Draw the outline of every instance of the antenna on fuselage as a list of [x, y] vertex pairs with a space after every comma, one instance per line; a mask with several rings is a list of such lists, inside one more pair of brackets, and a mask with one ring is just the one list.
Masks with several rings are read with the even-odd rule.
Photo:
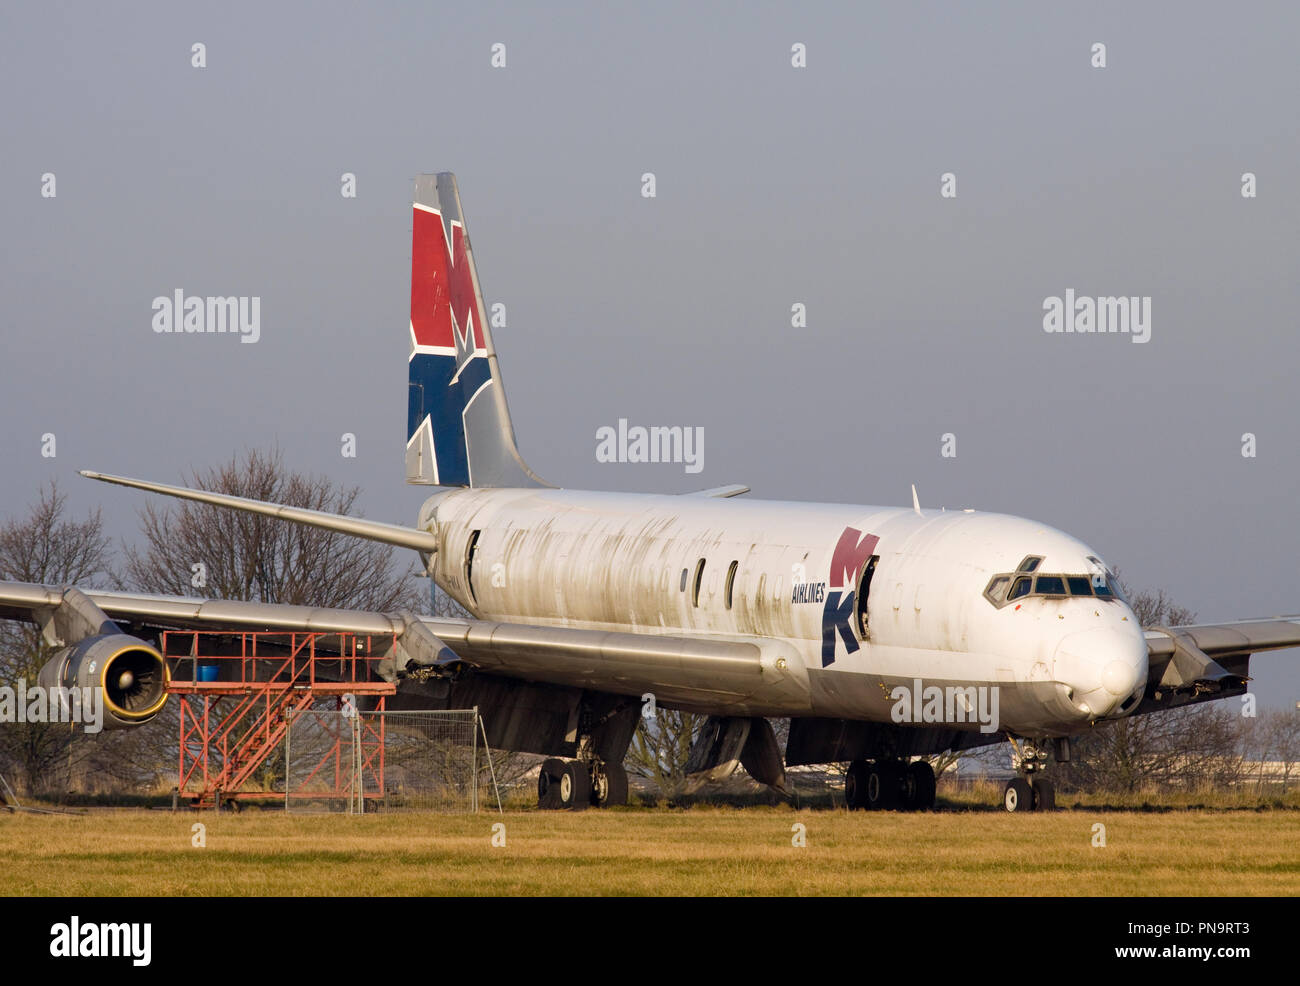
[[919, 503], [919, 500], [915, 484], [912, 484], [911, 488], [912, 494], [913, 506], [915, 513], [919, 516], [923, 516]]

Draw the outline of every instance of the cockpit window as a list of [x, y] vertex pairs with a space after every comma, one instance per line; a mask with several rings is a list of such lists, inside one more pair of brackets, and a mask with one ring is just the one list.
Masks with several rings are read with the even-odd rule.
[[998, 575], [991, 579], [989, 584], [985, 591], [985, 596], [996, 606], [1001, 606], [1006, 600], [1006, 594], [1012, 578], [1007, 575]]
[[1091, 573], [1033, 574], [1043, 560], [1043, 556], [1027, 556], [1015, 572], [994, 574], [983, 593], [993, 606], [1001, 608], [1011, 602], [1031, 596], [1046, 597], [1094, 597], [1104, 600], [1125, 600], [1116, 579], [1097, 559], [1091, 557], [1087, 560], [1096, 566]]
[[1117, 599], [1124, 602], [1128, 602], [1114, 574], [1095, 556], [1087, 556], [1091, 567], [1090, 583], [1097, 597]]
[[1039, 595], [1064, 595], [1066, 591], [1064, 579], [1059, 576], [1040, 575], [1035, 582], [1035, 593]]

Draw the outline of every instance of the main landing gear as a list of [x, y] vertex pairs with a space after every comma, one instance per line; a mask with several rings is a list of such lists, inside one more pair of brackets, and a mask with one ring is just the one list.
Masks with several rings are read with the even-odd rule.
[[850, 809], [920, 811], [933, 810], [936, 785], [933, 769], [923, 761], [905, 763], [899, 760], [882, 759], [876, 761], [858, 760], [851, 764], [846, 775], [844, 789], [846, 804]]
[[[1006, 783], [1003, 794], [1003, 806], [1009, 812], [1054, 811], [1056, 807], [1054, 785], [1043, 773], [1046, 767], [1048, 756], [1047, 746], [1028, 740], [1019, 741], [1014, 737], [1008, 737], [1013, 747], [1013, 764], [1021, 775]], [[1069, 760], [1068, 743], [1062, 747], [1058, 741], [1057, 760]]]
[[577, 759], [548, 758], [543, 764], [538, 779], [538, 807], [542, 809], [563, 810], [582, 810], [588, 807], [605, 807], [627, 804], [628, 784], [626, 771], [621, 764], [607, 763], [594, 759], [588, 762]]
[[616, 696], [585, 695], [570, 710], [570, 731], [573, 757], [549, 757], [542, 764], [538, 778], [538, 808], [545, 810], [580, 810], [625, 805], [628, 799], [628, 775], [622, 763], [640, 719], [640, 704], [633, 699]]

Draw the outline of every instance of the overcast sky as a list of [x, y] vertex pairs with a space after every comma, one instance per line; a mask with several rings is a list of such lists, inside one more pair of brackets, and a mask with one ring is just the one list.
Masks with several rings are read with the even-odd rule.
[[[565, 487], [674, 492], [741, 481], [765, 498], [903, 505], [915, 481], [924, 506], [973, 507], [1031, 517], [1080, 536], [1138, 587], [1162, 588], [1207, 621], [1300, 612], [1296, 250], [1300, 9], [1293, 4], [865, 5], [659, 3], [641, 6], [220, 4], [203, 13], [168, 4], [102, 5], [6, 5], [0, 15], [4, 155], [0, 155], [0, 291], [4, 304], [0, 512], [22, 513], [47, 478], [59, 477], [78, 513], [101, 504], [114, 535], [133, 538], [144, 495], [80, 480], [80, 467], [172, 482], [246, 448], [279, 444], [291, 466], [362, 486], [366, 515], [411, 524], [427, 489], [403, 486], [411, 180], [417, 172], [456, 171], [487, 301], [506, 304], [508, 324], [495, 335], [520, 447], [538, 474]], [[152, 332], [152, 299], [175, 292], [261, 297], [260, 341]], [[595, 431], [617, 422], [704, 427], [705, 467], [597, 463]], [[1043, 300], [1066, 293], [1151, 297], [1151, 338], [1045, 333]], [[1300, 701], [1300, 651], [1254, 658], [1255, 690], [1274, 707]], [[357, 458], [340, 455], [342, 433], [357, 435]], [[790, 327], [795, 302], [807, 305], [807, 328]], [[342, 173], [356, 174], [356, 198], [340, 195]], [[956, 198], [940, 196], [942, 174], [956, 175]], [[41, 457], [43, 434], [56, 434], [56, 458]], [[956, 457], [940, 457], [943, 434], [956, 435]], [[1242, 197], [1243, 173], [1256, 175], [1257, 197]], [[792, 67], [792, 45], [806, 45], [806, 68]], [[206, 46], [206, 68], [191, 66], [193, 44]], [[56, 197], [41, 196], [43, 174], [55, 174]], [[656, 197], [641, 196], [645, 172], [656, 175]], [[1244, 433], [1256, 435], [1256, 456], [1242, 456]], [[505, 45], [506, 67], [490, 64], [495, 43]]]

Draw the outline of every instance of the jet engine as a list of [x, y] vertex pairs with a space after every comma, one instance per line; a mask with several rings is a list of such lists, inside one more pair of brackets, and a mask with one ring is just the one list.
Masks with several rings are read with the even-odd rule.
[[139, 726], [153, 719], [166, 703], [167, 668], [162, 655], [145, 641], [123, 633], [109, 633], [88, 637], [59, 652], [42, 667], [38, 676], [38, 684], [44, 688], [90, 688], [100, 691], [103, 699], [103, 728], [111, 729]]

